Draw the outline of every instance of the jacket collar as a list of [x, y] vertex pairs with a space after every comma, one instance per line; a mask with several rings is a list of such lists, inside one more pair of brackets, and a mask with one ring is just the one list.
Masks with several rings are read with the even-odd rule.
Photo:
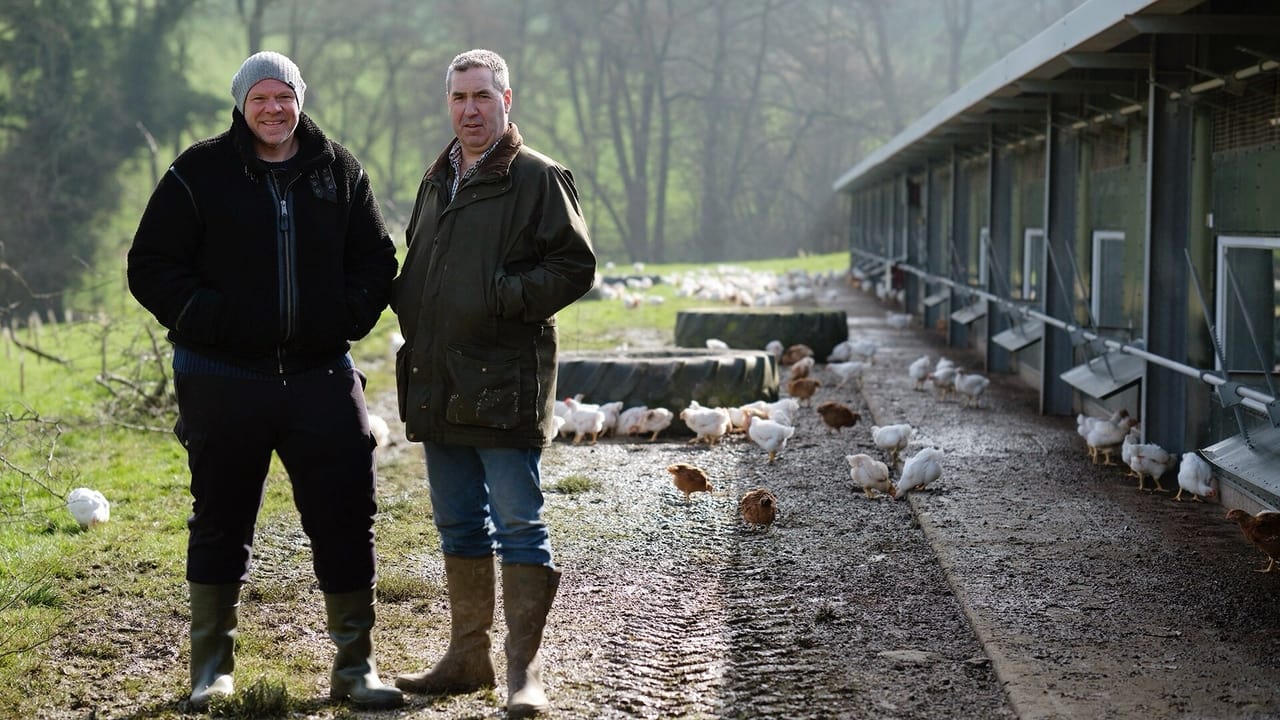
[[[472, 177], [470, 181], [490, 181], [509, 175], [510, 167], [523, 144], [522, 137], [516, 125], [510, 121], [506, 131]], [[451, 149], [458, 143], [456, 136], [438, 157], [426, 173], [427, 178], [433, 181], [443, 181], [448, 175], [452, 168], [449, 157]]]
[[[314, 166], [332, 163], [336, 157], [330, 141], [311, 118], [304, 111], [300, 116], [295, 135], [299, 142], [299, 148], [295, 159], [300, 170]], [[232, 123], [229, 133], [235, 148], [245, 166], [256, 173], [266, 172], [266, 166], [255, 153], [252, 134], [243, 115], [238, 108], [232, 108]]]

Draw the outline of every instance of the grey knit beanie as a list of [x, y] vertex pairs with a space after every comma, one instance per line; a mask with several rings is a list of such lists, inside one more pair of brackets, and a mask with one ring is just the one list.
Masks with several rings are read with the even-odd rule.
[[259, 82], [266, 79], [274, 79], [279, 80], [291, 86], [295, 93], [299, 110], [302, 108], [306, 86], [299, 69], [294, 62], [284, 55], [273, 51], [262, 51], [248, 57], [233, 77], [231, 84], [231, 93], [239, 110], [243, 113], [245, 99], [250, 89]]

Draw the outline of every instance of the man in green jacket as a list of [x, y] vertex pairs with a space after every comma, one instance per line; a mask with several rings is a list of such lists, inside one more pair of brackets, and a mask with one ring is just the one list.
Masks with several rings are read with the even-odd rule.
[[524, 145], [517, 127], [507, 121], [513, 98], [505, 60], [489, 50], [472, 50], [454, 57], [446, 73], [447, 104], [456, 136], [424, 174], [407, 232], [408, 252], [391, 299], [406, 341], [396, 358], [400, 408], [409, 440], [424, 443], [433, 517], [441, 538], [451, 613], [451, 643], [443, 658], [427, 671], [398, 677], [395, 684], [403, 690], [427, 693], [467, 692], [496, 685], [489, 650], [495, 600], [494, 551], [501, 558], [503, 599], [508, 633], [506, 644], [509, 716], [528, 716], [548, 710], [538, 651], [560, 574], [553, 561], [540, 487], [540, 455], [552, 440], [557, 360], [555, 313], [584, 295], [594, 283], [595, 259], [570, 171]]

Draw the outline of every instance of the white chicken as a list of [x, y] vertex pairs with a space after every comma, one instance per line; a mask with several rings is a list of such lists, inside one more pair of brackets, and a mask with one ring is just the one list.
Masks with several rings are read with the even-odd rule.
[[604, 413], [605, 417], [604, 423], [600, 435], [617, 434], [617, 426], [620, 414], [623, 407], [623, 401], [614, 401], [606, 403], [599, 404], [600, 411]]
[[923, 448], [904, 463], [902, 473], [895, 487], [894, 498], [899, 499], [905, 496], [908, 491], [917, 488], [922, 489], [932, 482], [941, 477], [944, 454], [942, 450], [935, 448]]
[[747, 414], [747, 434], [749, 438], [768, 453], [768, 463], [772, 464], [778, 452], [784, 448], [787, 442], [795, 434], [795, 426], [787, 425], [765, 418], [759, 418]]
[[619, 414], [615, 429], [616, 434], [620, 436], [625, 436], [641, 434], [641, 420], [645, 412], [649, 410], [648, 406], [640, 405], [624, 409]]
[[963, 397], [963, 406], [968, 407], [981, 407], [981, 400], [990, 383], [989, 378], [978, 374], [965, 372], [957, 368], [953, 382], [954, 390]]
[[776, 360], [780, 360], [783, 354], [785, 348], [781, 341], [776, 339], [770, 341], [766, 344], [764, 349], [773, 356]]
[[564, 429], [573, 433], [573, 444], [579, 444], [585, 436], [590, 436], [590, 444], [596, 444], [599, 435], [603, 430], [607, 414], [596, 404], [584, 403], [575, 398], [566, 398], [564, 402], [568, 409]]
[[[1115, 411], [1107, 418], [1102, 418], [1091, 416], [1081, 413], [1077, 415], [1077, 431], [1081, 438], [1087, 440], [1089, 433], [1098, 422], [1110, 422], [1117, 425], [1121, 420], [1129, 417], [1128, 411], [1122, 408]], [[1090, 450], [1091, 458], [1095, 454]]]
[[66, 497], [66, 506], [81, 528], [86, 529], [108, 522], [110, 518], [110, 504], [103, 494], [96, 490], [81, 487], [73, 490]]
[[826, 358], [826, 363], [829, 364], [850, 361], [853, 357], [852, 344], [852, 340], [845, 340], [836, 344]]
[[714, 445], [727, 433], [730, 425], [730, 419], [728, 411], [723, 408], [705, 408], [695, 401], [691, 401], [688, 407], [681, 411], [679, 417], [696, 436], [688, 443], [705, 442], [709, 445]]
[[640, 428], [642, 433], [649, 434], [651, 442], [656, 440], [659, 434], [670, 426], [674, 418], [674, 413], [666, 408], [658, 407], [649, 409], [642, 416], [640, 422]]
[[872, 439], [876, 447], [890, 454], [890, 465], [895, 465], [900, 452], [905, 449], [914, 433], [914, 428], [909, 424], [904, 423], [892, 425], [872, 427]]
[[1178, 476], [1179, 490], [1173, 499], [1181, 501], [1183, 491], [1191, 493], [1194, 500], [1201, 501], [1201, 497], [1214, 497], [1217, 493], [1216, 485], [1211, 466], [1197, 453], [1192, 450], [1182, 455]]
[[846, 455], [847, 461], [850, 467], [850, 476], [855, 486], [860, 488], [868, 498], [875, 499], [877, 493], [886, 493], [892, 495], [894, 491], [894, 487], [891, 481], [888, 467], [884, 462], [877, 460], [866, 454]]
[[705, 345], [707, 349], [716, 350], [727, 350], [731, 348], [728, 343], [717, 338], [707, 338], [705, 341]]
[[874, 366], [875, 356], [878, 350], [878, 343], [870, 339], [851, 340], [851, 359], [855, 359], [862, 360]]
[[909, 313], [902, 313], [890, 311], [886, 311], [886, 320], [889, 326], [898, 329], [904, 329], [910, 326], [913, 316]]
[[1160, 482], [1160, 478], [1178, 463], [1178, 457], [1172, 454], [1156, 443], [1140, 443], [1133, 446], [1129, 463], [1130, 468], [1138, 475], [1138, 490], [1145, 490], [1145, 478], [1150, 475], [1155, 485], [1154, 491], [1166, 492]]
[[391, 434], [389, 426], [386, 420], [377, 414], [369, 413], [368, 420], [371, 432], [375, 439], [377, 448], [385, 447], [389, 444]]
[[926, 381], [930, 373], [930, 367], [932, 362], [928, 354], [918, 358], [909, 365], [908, 370], [908, 375], [914, 380], [914, 390], [923, 390]]
[[755, 401], [741, 406], [742, 410], [759, 415], [761, 414], [765, 417], [783, 424], [793, 424], [793, 419], [798, 412], [800, 407], [798, 399], [785, 397], [773, 402], [768, 402], [761, 400]]
[[1126, 435], [1136, 422], [1133, 418], [1125, 417], [1116, 422], [1100, 419], [1092, 424], [1085, 438], [1094, 464], [1098, 464], [1098, 455], [1100, 454], [1105, 458], [1102, 464], [1115, 465], [1112, 455], [1122, 444]]
[[856, 360], [850, 360], [845, 362], [827, 364], [827, 369], [833, 372], [840, 378], [840, 382], [836, 385], [836, 389], [842, 387], [850, 380], [854, 380], [856, 388], [861, 389], [863, 382], [863, 376], [870, 364], [868, 362]]
[[927, 377], [938, 391], [940, 400], [945, 400], [950, 393], [955, 390], [955, 379], [958, 369], [953, 362], [941, 357], [934, 369]]

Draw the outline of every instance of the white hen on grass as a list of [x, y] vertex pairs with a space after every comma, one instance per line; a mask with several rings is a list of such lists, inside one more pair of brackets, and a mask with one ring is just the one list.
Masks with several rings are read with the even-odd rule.
[[96, 490], [84, 487], [73, 489], [66, 499], [66, 506], [81, 528], [86, 529], [107, 522], [110, 517], [110, 504], [102, 493]]

